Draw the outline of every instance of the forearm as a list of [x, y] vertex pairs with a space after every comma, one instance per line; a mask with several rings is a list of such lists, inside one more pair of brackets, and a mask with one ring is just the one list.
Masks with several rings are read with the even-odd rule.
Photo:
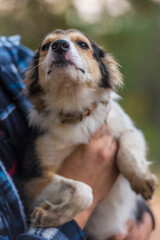
[[95, 208], [97, 204], [98, 203], [94, 202], [93, 203], [90, 208], [87, 209], [78, 214], [74, 219], [81, 228], [82, 229], [84, 229], [85, 225], [86, 225], [88, 220]]

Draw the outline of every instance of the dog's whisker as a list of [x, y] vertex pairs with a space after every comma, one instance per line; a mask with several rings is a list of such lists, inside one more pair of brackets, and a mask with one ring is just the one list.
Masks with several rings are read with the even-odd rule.
[[35, 66], [30, 68], [31, 71], [43, 64], [43, 63], [44, 62], [40, 63]]
[[29, 65], [29, 67], [33, 66], [33, 64], [38, 63], [38, 65], [40, 61], [44, 59], [43, 58], [39, 58], [38, 62], [37, 60], [33, 60]]
[[[30, 63], [29, 63], [28, 67], [27, 67], [21, 71], [21, 73], [25, 73], [27, 71], [31, 69], [31, 71], [33, 66], [32, 65], [38, 61], [36, 60], [34, 61], [33, 61]], [[41, 59], [43, 58], [39, 58], [39, 62]]]

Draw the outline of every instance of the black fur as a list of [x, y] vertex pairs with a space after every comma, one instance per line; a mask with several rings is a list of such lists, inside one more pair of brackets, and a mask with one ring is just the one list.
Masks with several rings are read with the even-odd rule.
[[107, 67], [103, 62], [103, 58], [104, 58], [106, 53], [105, 52], [104, 50], [99, 47], [89, 38], [85, 35], [89, 40], [91, 44], [93, 51], [94, 58], [95, 58], [99, 65], [100, 70], [102, 75], [101, 82], [99, 83], [99, 87], [106, 88], [111, 88], [111, 85], [109, 79], [109, 73]]
[[35, 150], [35, 146], [36, 140], [39, 136], [43, 134], [44, 133], [40, 133], [40, 131], [34, 128], [35, 129], [29, 129], [28, 134], [28, 135], [21, 146], [21, 156], [20, 156], [22, 160], [19, 165], [19, 175], [21, 179], [24, 179], [24, 181], [29, 180], [33, 178], [42, 176], [42, 170], [40, 164], [40, 160], [39, 160]]
[[40, 134], [41, 134], [38, 130], [34, 129], [29, 129], [28, 132], [28, 134], [20, 147], [21, 151], [20, 150], [21, 154], [20, 157], [21, 161], [20, 162], [19, 160], [17, 172], [18, 170], [18, 175], [15, 182], [16, 186], [18, 189], [20, 197], [24, 205], [24, 209], [26, 214], [27, 220], [28, 222], [29, 218], [28, 200], [31, 198], [29, 197], [24, 189], [25, 189], [26, 184], [35, 178], [35, 179], [43, 176], [43, 170], [39, 159], [36, 153], [35, 148], [36, 141], [35, 141]]

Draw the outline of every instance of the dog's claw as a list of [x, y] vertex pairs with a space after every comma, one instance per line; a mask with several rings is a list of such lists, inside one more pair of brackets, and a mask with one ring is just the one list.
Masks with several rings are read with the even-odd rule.
[[36, 207], [33, 212], [31, 216], [31, 222], [34, 227], [44, 227], [48, 226], [48, 219], [50, 219], [50, 213], [53, 212], [52, 205], [52, 204], [48, 202], [44, 202], [40, 207]]

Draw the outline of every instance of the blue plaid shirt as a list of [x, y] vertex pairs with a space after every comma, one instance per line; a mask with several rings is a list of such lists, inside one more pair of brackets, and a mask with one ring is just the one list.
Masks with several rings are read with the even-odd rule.
[[0, 240], [48, 240], [73, 240], [86, 239], [86, 235], [82, 231], [74, 220], [57, 228], [47, 228], [43, 229], [39, 228], [28, 228], [26, 224], [25, 216], [22, 204], [15, 186], [13, 182], [16, 182], [16, 171], [19, 161], [21, 161], [20, 156], [20, 149], [19, 147], [23, 139], [27, 137], [28, 129], [28, 125], [26, 116], [31, 104], [22, 93], [25, 86], [22, 80], [29, 63], [30, 63], [34, 53], [30, 50], [20, 44], [20, 35], [8, 37], [0, 37]]

